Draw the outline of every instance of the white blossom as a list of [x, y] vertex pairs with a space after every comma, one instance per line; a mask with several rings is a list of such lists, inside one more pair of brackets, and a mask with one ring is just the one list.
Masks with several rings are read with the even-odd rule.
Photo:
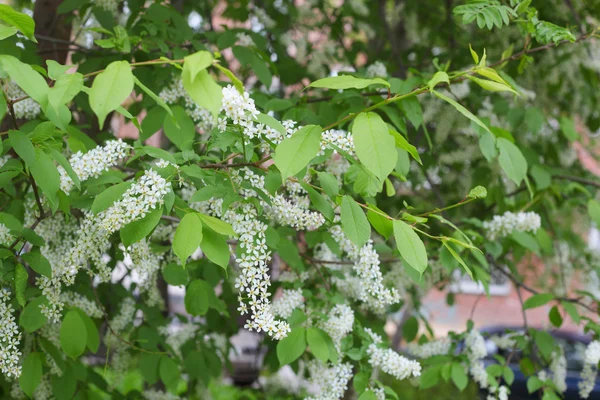
[[317, 388], [315, 396], [306, 397], [305, 400], [337, 400], [342, 399], [348, 387], [348, 383], [352, 376], [352, 365], [348, 363], [343, 363], [335, 365], [329, 364], [325, 364], [317, 360], [312, 360], [308, 365], [311, 384]]
[[291, 289], [284, 289], [280, 297], [273, 300], [271, 307], [271, 311], [275, 316], [280, 317], [286, 319], [291, 316], [293, 311], [296, 309], [300, 309], [304, 308], [304, 300], [301, 289], [289, 290]]
[[15, 318], [13, 314], [14, 310], [10, 304], [10, 291], [0, 288], [0, 372], [10, 379], [19, 377], [21, 373], [21, 366], [19, 365], [21, 354], [19, 347], [21, 339], [21, 332], [19, 332]]
[[452, 344], [449, 338], [442, 338], [437, 340], [433, 340], [429, 342], [421, 344], [413, 343], [409, 343], [407, 347], [408, 352], [415, 357], [424, 359], [438, 355], [446, 355], [450, 350], [451, 344]]
[[381, 77], [385, 77], [388, 75], [386, 66], [381, 61], [377, 61], [367, 67], [366, 74], [367, 78]]
[[379, 368], [384, 372], [395, 377], [396, 379], [401, 380], [412, 377], [416, 377], [420, 376], [421, 370], [421, 366], [417, 361], [411, 360], [397, 353], [391, 349], [383, 349], [378, 346], [382, 341], [381, 337], [371, 331], [367, 331], [374, 340], [367, 348], [367, 353], [369, 356], [369, 363], [375, 368]]
[[581, 374], [581, 379], [578, 385], [579, 389], [580, 397], [586, 399], [588, 398], [595, 385], [596, 379], [598, 372], [598, 364], [600, 361], [600, 341], [594, 340], [587, 345], [584, 356], [584, 365]]
[[[34, 119], [41, 113], [41, 105], [31, 98], [28, 97], [13, 104], [16, 119], [25, 119], [29, 120]], [[8, 99], [12, 101], [26, 97], [26, 93], [13, 81], [5, 81], [2, 88]]]
[[484, 221], [483, 226], [487, 231], [488, 239], [494, 240], [508, 236], [513, 232], [530, 232], [534, 233], [541, 227], [541, 218], [536, 212], [524, 212], [514, 213], [507, 211], [501, 216], [497, 215], [490, 221]]

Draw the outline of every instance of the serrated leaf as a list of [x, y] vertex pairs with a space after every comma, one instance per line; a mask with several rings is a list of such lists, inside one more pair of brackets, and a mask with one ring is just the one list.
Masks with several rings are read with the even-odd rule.
[[386, 87], [390, 87], [390, 84], [386, 81], [380, 78], [375, 78], [369, 79], [359, 78], [349, 75], [339, 75], [339, 76], [323, 78], [311, 83], [308, 87], [335, 89], [351, 89], [349, 88], [361, 89], [373, 85], [382, 85]]
[[87, 343], [87, 329], [85, 323], [77, 311], [73, 310], [67, 312], [61, 324], [60, 331], [60, 343], [63, 350], [69, 357], [76, 358], [84, 353]]
[[539, 293], [541, 294], [536, 294], [530, 297], [524, 301], [523, 306], [523, 310], [540, 307], [546, 304], [554, 299], [554, 295], [550, 293]]
[[362, 247], [370, 238], [371, 231], [367, 218], [359, 205], [349, 196], [343, 196], [341, 206], [341, 223], [342, 229], [346, 236], [356, 245]]
[[193, 254], [200, 246], [203, 237], [202, 230], [202, 222], [198, 213], [187, 213], [181, 220], [176, 230], [172, 245], [173, 251], [180, 260], [183, 265], [185, 265], [187, 258]]
[[275, 164], [280, 171], [283, 180], [295, 175], [308, 165], [309, 162], [316, 156], [320, 149], [322, 127], [314, 125], [307, 125], [297, 131], [289, 138], [285, 139], [277, 146], [274, 157]]
[[401, 220], [394, 220], [393, 225], [394, 235], [396, 240], [396, 244], [402, 258], [408, 265], [422, 274], [427, 267], [427, 254], [423, 242], [410, 226]]
[[101, 129], [102, 129], [107, 115], [118, 108], [133, 91], [134, 81], [130, 66], [127, 61], [115, 61], [108, 65], [109, 66], [94, 79], [89, 95], [90, 106], [98, 118]]
[[387, 125], [375, 112], [360, 113], [356, 118], [352, 127], [352, 132], [356, 155], [362, 164], [382, 182], [394, 170], [398, 154], [395, 150], [395, 140], [389, 133]]
[[520, 185], [527, 174], [527, 170], [528, 166], [525, 158], [517, 146], [512, 143], [508, 140], [503, 138], [497, 138], [496, 142], [499, 152], [499, 161], [500, 165], [507, 175], [516, 185]]
[[290, 332], [287, 336], [278, 342], [276, 352], [277, 352], [277, 356], [281, 366], [292, 363], [303, 354], [307, 346], [306, 339], [306, 329], [302, 327], [297, 327]]

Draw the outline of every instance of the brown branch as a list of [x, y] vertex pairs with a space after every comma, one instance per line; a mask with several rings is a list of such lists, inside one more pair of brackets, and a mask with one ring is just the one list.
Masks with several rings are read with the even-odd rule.
[[558, 174], [560, 175], [554, 175], [555, 178], [562, 179], [575, 182], [581, 183], [587, 185], [593, 186], [597, 188], [600, 188], [600, 182], [588, 179], [577, 177], [576, 176], [562, 175]]

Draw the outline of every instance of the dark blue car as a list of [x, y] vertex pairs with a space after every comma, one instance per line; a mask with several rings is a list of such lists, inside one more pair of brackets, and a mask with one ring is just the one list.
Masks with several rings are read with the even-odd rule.
[[[565, 400], [573, 400], [580, 399], [578, 385], [580, 381], [580, 374], [583, 367], [583, 360], [585, 348], [591, 342], [591, 337], [567, 331], [559, 330], [548, 331], [564, 349], [567, 362], [567, 371], [566, 384], [567, 388], [563, 395]], [[511, 393], [509, 399], [514, 400], [539, 399], [539, 393], [528, 394], [527, 385], [527, 378], [520, 370], [519, 365], [520, 357], [518, 353], [513, 355], [510, 366], [514, 373], [515, 379], [510, 389]], [[522, 327], [496, 326], [480, 329], [486, 338], [486, 345], [488, 351], [488, 355], [484, 361], [489, 364], [498, 362], [492, 357], [497, 354], [507, 358], [510, 351], [499, 349], [493, 341], [487, 339], [488, 336], [495, 335], [500, 336], [508, 332], [523, 332]], [[600, 378], [597, 377], [595, 386], [588, 399], [591, 400], [600, 400]]]

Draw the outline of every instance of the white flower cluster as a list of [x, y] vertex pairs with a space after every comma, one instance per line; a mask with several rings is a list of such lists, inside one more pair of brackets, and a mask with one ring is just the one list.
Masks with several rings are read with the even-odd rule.
[[[114, 316], [110, 322], [110, 325], [113, 331], [123, 337], [127, 337], [127, 334], [122, 334], [126, 327], [133, 322], [136, 310], [135, 299], [128, 297], [122, 301], [118, 314]], [[104, 343], [113, 351], [117, 353], [124, 348], [126, 348], [124, 344], [113, 334], [111, 330], [108, 330], [104, 337]]]
[[213, 118], [211, 112], [195, 103], [184, 87], [181, 79], [177, 79], [171, 83], [168, 87], [163, 88], [158, 96], [168, 104], [175, 104], [182, 98], [184, 103], [184, 108], [189, 117], [193, 120], [199, 130], [205, 132], [209, 131], [214, 127]]
[[372, 64], [368, 66], [366, 71], [366, 75], [368, 78], [381, 77], [386, 77], [388, 74], [386, 66], [381, 61], [377, 61]]
[[300, 309], [304, 308], [304, 300], [301, 289], [289, 290], [291, 289], [284, 289], [280, 297], [274, 299], [271, 305], [271, 311], [275, 316], [280, 317], [286, 319], [291, 316], [293, 311], [296, 309]]
[[62, 293], [60, 297], [62, 302], [66, 305], [71, 307], [75, 307], [80, 309], [87, 315], [92, 318], [102, 318], [103, 314], [102, 310], [98, 306], [95, 302], [78, 293], [70, 291]]
[[[25, 99], [17, 102], [13, 104], [16, 119], [27, 119], [29, 120], [34, 119], [41, 113], [41, 105], [29, 97]], [[2, 87], [9, 100], [15, 100], [26, 96], [26, 94], [14, 81], [6, 81]]]
[[142, 392], [142, 397], [146, 400], [179, 400], [182, 398], [168, 392], [166, 392], [154, 389], [149, 389]]
[[334, 239], [340, 246], [343, 251], [347, 253], [349, 259], [354, 262], [353, 268], [357, 275], [362, 281], [360, 289], [359, 299], [376, 312], [380, 313], [384, 311], [387, 306], [397, 303], [401, 299], [396, 288], [386, 288], [383, 283], [383, 277], [380, 268], [380, 262], [378, 254], [373, 247], [373, 243], [371, 240], [366, 244], [360, 248], [350, 241], [343, 232], [340, 225], [335, 225], [329, 230]]
[[[128, 144], [119, 139], [107, 141], [104, 146], [98, 146], [84, 154], [80, 151], [72, 155], [69, 160], [70, 165], [81, 182], [85, 181], [91, 178], [96, 178], [123, 159], [127, 156], [131, 148]], [[62, 191], [68, 194], [73, 187], [74, 183], [62, 166], [58, 167], [60, 175], [60, 187]]]
[[244, 47], [253, 47], [255, 44], [251, 36], [245, 33], [241, 32], [240, 32], [236, 34], [237, 44], [238, 45]]
[[421, 344], [415, 343], [409, 343], [407, 347], [407, 351], [412, 355], [417, 358], [423, 359], [439, 355], [446, 355], [450, 351], [451, 343], [450, 339], [446, 337], [437, 340], [433, 340], [429, 342]]
[[487, 351], [484, 340], [478, 330], [471, 330], [467, 335], [465, 341], [465, 351], [469, 360], [469, 372], [475, 381], [482, 389], [486, 389], [489, 386], [487, 373], [482, 359], [487, 356]]
[[305, 398], [305, 400], [337, 400], [342, 399], [348, 387], [348, 383], [352, 376], [352, 365], [348, 363], [343, 363], [335, 365], [327, 364], [321, 362], [317, 360], [312, 360], [308, 365], [311, 384], [317, 388], [315, 396]]
[[5, 289], [0, 289], [0, 371], [8, 378], [18, 378], [21, 373], [21, 367], [19, 364], [21, 353], [18, 347], [21, 340], [21, 334], [19, 331], [13, 314], [14, 310], [10, 304], [10, 292]]
[[508, 334], [498, 335], [494, 335], [490, 337], [490, 339], [498, 348], [506, 350], [515, 347], [516, 343], [516, 341], [514, 338], [515, 334], [513, 333], [506, 333]]
[[229, 85], [222, 90], [222, 102], [221, 111], [225, 113], [225, 117], [219, 119], [218, 130], [224, 131], [227, 123], [227, 119], [231, 120], [233, 124], [238, 125], [243, 128], [244, 135], [252, 139], [260, 134], [254, 123], [259, 113], [255, 105], [254, 100], [250, 98], [249, 94], [245, 91], [243, 95], [233, 86]]
[[323, 132], [321, 136], [321, 149], [319, 154], [324, 154], [324, 150], [330, 149], [334, 150], [334, 153], [337, 153], [337, 148], [338, 148], [351, 155], [354, 155], [354, 147], [353, 138], [352, 134], [344, 130], [336, 129], [332, 129]]
[[492, 220], [483, 222], [483, 226], [487, 231], [488, 239], [494, 240], [508, 236], [513, 232], [530, 232], [534, 233], [541, 227], [541, 218], [536, 212], [522, 212], [514, 213], [506, 211], [502, 216], [498, 215], [494, 216]]
[[158, 328], [159, 333], [166, 337], [166, 343], [173, 348], [174, 352], [180, 357], [182, 357], [181, 348], [187, 341], [195, 337], [199, 328], [197, 325], [190, 323], [179, 325], [171, 325]]
[[550, 371], [552, 375], [552, 380], [559, 392], [565, 392], [567, 388], [566, 380], [567, 376], [567, 361], [562, 348], [560, 352], [552, 352], [552, 360], [550, 366]]
[[95, 215], [88, 213], [81, 223], [77, 234], [71, 246], [59, 262], [54, 265], [52, 278], [42, 276], [38, 278], [38, 285], [49, 302], [48, 306], [42, 305], [42, 312], [52, 321], [60, 321], [63, 304], [60, 298], [62, 284], [72, 285], [79, 270], [86, 267], [91, 259], [97, 270], [102, 281], [109, 281], [111, 277], [111, 272], [108, 268], [108, 260], [104, 255], [111, 245], [109, 240], [109, 236], [127, 224], [143, 217], [151, 210], [161, 205], [164, 197], [170, 189], [170, 184], [153, 170], [147, 170], [125, 193], [123, 197], [106, 210]]
[[10, 232], [9, 228], [5, 225], [6, 224], [0, 223], [0, 244], [6, 244], [10, 243], [13, 239], [13, 237], [10, 233]]
[[118, 8], [120, 1], [121, 0], [93, 0], [93, 4], [99, 8], [105, 11], [107, 11], [115, 15], [118, 13]]
[[394, 377], [399, 380], [405, 379], [411, 377], [419, 377], [421, 372], [421, 367], [420, 363], [402, 356], [391, 349], [383, 349], [377, 346], [383, 341], [381, 337], [369, 329], [364, 330], [370, 335], [374, 342], [369, 345], [367, 349], [367, 353], [369, 356], [369, 363], [375, 368], [379, 368], [384, 372]]
[[600, 341], [595, 340], [587, 345], [584, 357], [584, 366], [581, 373], [581, 379], [578, 385], [580, 397], [586, 399], [588, 398], [595, 385], [596, 379], [598, 372], [598, 364], [600, 361]]
[[306, 230], [310, 231], [318, 229], [325, 221], [324, 216], [318, 212], [308, 210], [306, 205], [300, 202], [296, 202], [291, 199], [286, 199], [282, 194], [276, 194], [272, 199], [272, 204], [268, 207], [269, 213], [276, 222], [282, 225], [286, 225], [299, 230]]
[[145, 239], [133, 244], [126, 249], [126, 255], [124, 263], [129, 264], [131, 270], [135, 272], [137, 276], [140, 292], [147, 293], [148, 297], [147, 304], [151, 306], [159, 306], [163, 304], [163, 300], [156, 286], [156, 281], [163, 257], [162, 255], [154, 252], [150, 249], [149, 242]]
[[490, 394], [486, 397], [486, 400], [508, 400], [508, 389], [505, 385], [501, 385], [497, 387], [491, 387], [489, 390]]
[[342, 339], [351, 332], [354, 322], [354, 312], [351, 307], [345, 304], [336, 304], [328, 314], [328, 317], [327, 321], [323, 321], [320, 326], [331, 338], [335, 346], [339, 351]]

